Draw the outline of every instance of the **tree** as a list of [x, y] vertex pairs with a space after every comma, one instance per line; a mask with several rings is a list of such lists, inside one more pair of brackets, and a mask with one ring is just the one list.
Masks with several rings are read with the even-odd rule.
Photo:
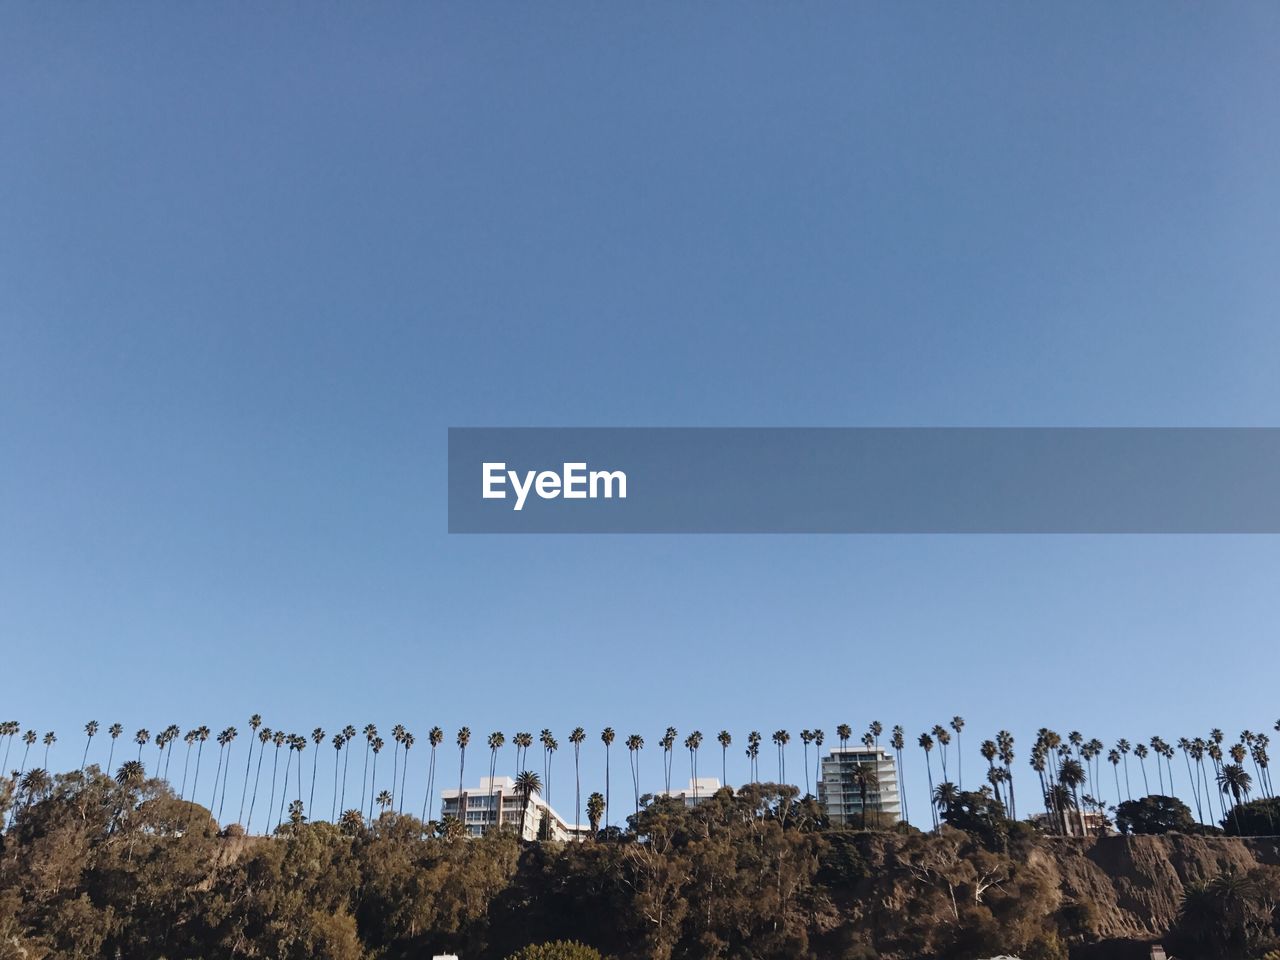
[[471, 738], [471, 732], [468, 726], [462, 726], [456, 736], [456, 742], [460, 752], [459, 783], [458, 790], [459, 818], [465, 825], [466, 801], [463, 789], [466, 750]]
[[[1247, 799], [1252, 785], [1252, 777], [1239, 763], [1231, 763], [1223, 766], [1217, 780], [1220, 791], [1225, 795], [1229, 794], [1233, 799], [1233, 814], [1238, 810], [1243, 799]], [[1241, 831], [1238, 819], [1236, 825], [1236, 832]]]
[[605, 727], [601, 734], [601, 740], [605, 747], [606, 755], [605, 823], [608, 824], [609, 816], [610, 794], [611, 785], [610, 780], [610, 748], [615, 739], [615, 732], [612, 727]]
[[1081, 837], [1086, 836], [1087, 832], [1083, 812], [1080, 807], [1079, 789], [1087, 781], [1087, 775], [1080, 761], [1075, 759], [1064, 759], [1059, 767], [1058, 781], [1071, 792], [1078, 815]]
[[205, 725], [200, 725], [196, 730], [197, 753], [195, 770], [194, 772], [192, 797], [195, 797], [197, 788], [203, 745], [208, 739], [210, 735], [210, 728]]
[[551, 942], [527, 946], [510, 955], [506, 960], [605, 960], [598, 950], [576, 941], [554, 941]]
[[522, 798], [522, 812], [519, 833], [523, 838], [526, 823], [527, 825], [529, 807], [534, 793], [540, 793], [542, 789], [541, 781], [535, 772], [526, 770], [521, 772], [517, 777], [515, 783], [516, 791]]
[[903, 810], [903, 820], [909, 823], [909, 819], [902, 754], [905, 747], [905, 736], [903, 726], [896, 725], [892, 728], [890, 743], [895, 753], [898, 777]]
[[785, 747], [790, 740], [790, 733], [784, 729], [780, 729], [773, 734], [772, 741], [776, 746], [778, 757], [779, 783], [786, 784], [785, 759]]
[[690, 755], [691, 785], [695, 802], [698, 797], [697, 770], [697, 754], [703, 738], [701, 731], [694, 730], [685, 740], [685, 746]]
[[725, 730], [721, 730], [717, 736], [717, 741], [722, 749], [722, 783], [728, 787], [727, 770], [727, 751], [732, 743], [732, 737], [729, 731]]
[[842, 750], [847, 748], [850, 739], [852, 735], [852, 729], [850, 725], [846, 723], [842, 723], [837, 726], [836, 731], [839, 744]]
[[258, 731], [262, 724], [262, 718], [260, 714], [254, 712], [249, 719], [248, 723], [250, 730], [248, 754], [246, 760], [246, 769], [242, 789], [242, 796], [240, 808], [236, 823], [243, 823], [245, 803], [248, 789], [249, 778], [253, 755], [253, 745]]
[[334, 779], [333, 796], [331, 806], [331, 821], [336, 821], [339, 807], [339, 767], [344, 765], [339, 762], [342, 749], [346, 743], [346, 737], [342, 730], [332, 736], [331, 743], [335, 751]]
[[429, 762], [428, 779], [422, 817], [422, 821], [426, 824], [428, 810], [434, 791], [434, 780], [437, 749], [443, 741], [444, 737], [443, 730], [438, 726], [433, 726], [428, 732], [428, 742], [431, 749]]
[[[376, 768], [377, 760], [381, 750], [385, 744], [384, 740], [380, 736], [375, 736], [370, 746], [372, 753], [372, 760], [370, 782], [370, 809], [369, 818], [371, 823], [373, 820], [373, 805], [376, 801], [375, 793], [376, 789]], [[469, 740], [469, 731], [464, 726], [463, 730], [467, 732], [467, 736]], [[460, 787], [460, 800], [462, 795]]]
[[86, 744], [80, 767], [82, 773], [87, 761], [87, 755], [93, 738], [99, 730], [99, 723], [95, 720], [90, 720], [84, 727], [87, 737]]
[[496, 770], [497, 756], [498, 752], [505, 743], [505, 735], [500, 731], [494, 731], [489, 734], [487, 741], [490, 752], [489, 781], [490, 785], [490, 796], [493, 792], [493, 780]]
[[574, 756], [575, 784], [575, 827], [580, 824], [581, 816], [581, 799], [580, 794], [581, 790], [580, 777], [580, 748], [586, 737], [584, 727], [578, 726], [571, 731], [568, 738], [573, 748]]
[[851, 782], [859, 790], [862, 827], [866, 830], [867, 824], [868, 793], [872, 790], [879, 790], [878, 774], [874, 763], [864, 763], [860, 762], [854, 764], [851, 773]]
[[809, 767], [808, 762], [808, 750], [810, 745], [814, 739], [814, 734], [812, 730], [804, 727], [800, 733], [803, 749], [805, 777], [806, 793], [812, 795], [812, 791], [810, 787]]
[[[372, 723], [367, 723], [361, 731], [365, 738], [366, 746], [362, 771], [362, 778], [360, 804], [360, 810], [364, 811], [365, 786], [368, 780], [369, 760], [373, 742], [378, 736], [377, 726]], [[372, 789], [370, 795], [370, 809], [372, 809]]]
[[44, 747], [44, 756], [43, 767], [47, 770], [49, 765], [48, 758], [50, 747], [57, 742], [57, 735], [52, 731], [47, 731], [42, 739]]
[[629, 754], [629, 767], [632, 775], [635, 811], [638, 815], [640, 794], [639, 781], [639, 752], [644, 746], [644, 739], [641, 735], [634, 733], [627, 737], [624, 742]]
[[113, 762], [114, 749], [116, 740], [123, 734], [123, 725], [117, 722], [108, 727], [108, 731], [111, 741], [107, 769], [110, 770]]
[[405, 783], [407, 778], [408, 762], [409, 753], [416, 741], [414, 734], [410, 731], [406, 731], [403, 736], [401, 745], [405, 753], [405, 761], [400, 772], [401, 780], [399, 795], [398, 813], [403, 813], [403, 805], [405, 790]]
[[[930, 757], [934, 744], [932, 737], [927, 733], [922, 733], [918, 739], [918, 743], [924, 752], [926, 757], [926, 763], [929, 787], [929, 795], [933, 798], [934, 790]], [[938, 826], [936, 810], [931, 806], [930, 811], [934, 828]]]
[[753, 784], [759, 781], [758, 761], [762, 737], [761, 732], [752, 730], [748, 735], [745, 753], [749, 761], [749, 779]]
[[588, 798], [586, 807], [590, 828], [593, 836], [599, 833], [602, 818], [606, 808], [606, 804], [604, 796], [598, 792], [592, 792]]
[[1123, 801], [1117, 805], [1115, 822], [1118, 830], [1123, 834], [1158, 835], [1171, 832], [1190, 833], [1195, 829], [1195, 823], [1186, 804], [1178, 798], [1159, 795], [1151, 795], [1135, 800]]
[[951, 808], [960, 792], [956, 784], [949, 781], [943, 781], [937, 786], [932, 795], [932, 802], [937, 809], [942, 820], [946, 819], [945, 815]]
[[230, 726], [224, 730], [220, 736], [225, 739], [225, 744], [227, 751], [227, 765], [226, 769], [223, 773], [223, 785], [218, 807], [218, 819], [221, 823], [225, 800], [227, 781], [229, 778], [231, 745], [238, 736], [238, 730], [234, 726]]
[[1124, 769], [1125, 787], [1126, 799], [1132, 799], [1127, 762], [1127, 758], [1131, 748], [1131, 744], [1127, 739], [1121, 738], [1116, 742], [1116, 749], [1120, 754]]
[[312, 741], [316, 747], [313, 757], [313, 766], [312, 777], [307, 809], [314, 812], [314, 798], [317, 772], [318, 768], [319, 747], [324, 741], [326, 737], [326, 732], [322, 727], [317, 727], [312, 730], [311, 737]]
[[961, 736], [965, 723], [963, 717], [957, 715], [953, 717], [950, 723], [951, 728], [955, 731], [957, 748], [957, 783], [960, 790], [963, 791], [963, 772], [962, 749], [962, 740]]
[[1272, 797], [1264, 797], [1245, 802], [1235, 807], [1230, 816], [1223, 819], [1220, 824], [1228, 835], [1243, 836], [1274, 836], [1280, 823], [1280, 798]]
[[664, 783], [664, 790], [669, 793], [671, 789], [671, 766], [673, 749], [678, 735], [675, 726], [668, 726], [660, 740], [660, 745], [663, 751]]

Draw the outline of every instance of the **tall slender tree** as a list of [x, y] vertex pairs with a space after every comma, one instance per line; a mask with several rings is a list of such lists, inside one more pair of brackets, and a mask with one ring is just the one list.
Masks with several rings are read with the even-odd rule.
[[777, 749], [779, 780], [779, 784], [786, 784], [785, 759], [785, 748], [790, 739], [790, 733], [784, 729], [779, 729], [773, 734], [772, 740]]
[[697, 754], [703, 739], [703, 734], [695, 729], [685, 740], [685, 746], [690, 756], [691, 784], [693, 792], [694, 802], [696, 803], [698, 799], [697, 764]]
[[242, 795], [237, 822], [243, 824], [244, 812], [253, 755], [253, 746], [257, 733], [263, 722], [260, 714], [254, 712], [249, 719], [248, 724], [250, 729], [249, 740], [249, 748], [247, 754], [245, 772], [242, 787]]
[[727, 751], [732, 743], [732, 736], [728, 730], [721, 730], [717, 736], [717, 741], [721, 747], [722, 751], [722, 784], [728, 787], [727, 770]]
[[196, 795], [203, 745], [208, 739], [210, 735], [210, 728], [203, 724], [196, 728], [196, 739], [197, 747], [196, 764], [193, 779], [193, 789], [192, 794], [193, 802]]
[[271, 832], [271, 817], [276, 809], [274, 802], [278, 769], [278, 761], [280, 748], [288, 742], [288, 735], [278, 730], [272, 734], [272, 742], [274, 746], [271, 789], [267, 810], [267, 832]]
[[221, 795], [219, 799], [218, 812], [218, 819], [221, 824], [222, 821], [223, 809], [225, 805], [226, 792], [230, 769], [231, 755], [231, 746], [238, 736], [238, 730], [235, 726], [230, 726], [223, 731], [223, 735], [226, 739], [227, 757], [227, 767], [223, 774], [223, 782]]
[[370, 809], [369, 816], [371, 823], [373, 819], [374, 794], [376, 790], [376, 768], [378, 756], [385, 743], [383, 739], [379, 736], [375, 736], [370, 746], [372, 753], [372, 761], [370, 783]]
[[312, 820], [318, 819], [314, 814], [314, 806], [315, 790], [318, 766], [319, 748], [324, 742], [327, 735], [325, 730], [320, 727], [315, 727], [311, 734], [312, 741], [316, 748], [313, 755], [313, 766], [309, 799], [306, 809]]
[[615, 730], [611, 727], [605, 727], [601, 733], [601, 741], [604, 745], [606, 754], [605, 820], [606, 827], [610, 821], [611, 777], [611, 747], [615, 739]]
[[821, 795], [822, 773], [822, 759], [821, 754], [823, 745], [825, 741], [825, 733], [821, 728], [813, 730], [815, 750], [814, 788], [816, 794]]
[[963, 791], [963, 768], [962, 731], [965, 725], [964, 718], [958, 715], [953, 717], [950, 723], [951, 728], [955, 731], [956, 736], [957, 758], [957, 784], [960, 790]]
[[903, 768], [902, 755], [905, 748], [905, 735], [904, 730], [900, 725], [896, 725], [892, 728], [891, 737], [891, 746], [895, 752], [896, 762], [896, 771], [899, 783], [904, 821], [909, 822], [909, 815], [905, 782], [905, 772]]
[[338, 806], [339, 816], [346, 810], [345, 803], [345, 792], [348, 775], [349, 760], [351, 751], [347, 748], [356, 738], [358, 733], [354, 725], [348, 724], [342, 728], [342, 735], [343, 763], [342, 780], [340, 798]]
[[436, 759], [437, 750], [444, 738], [444, 731], [438, 726], [433, 726], [428, 733], [428, 742], [431, 749], [430, 753], [427, 789], [424, 804], [422, 820], [425, 825], [427, 821], [427, 813], [433, 796]]
[[568, 739], [573, 747], [575, 776], [575, 831], [580, 825], [581, 820], [580, 749], [586, 737], [585, 729], [579, 725], [570, 732]]
[[[362, 771], [361, 798], [361, 811], [365, 810], [365, 786], [368, 778], [369, 756], [374, 739], [378, 736], [377, 726], [369, 722], [362, 730], [366, 743], [366, 749], [364, 757], [364, 765]], [[369, 809], [372, 810], [372, 791], [370, 791], [370, 798]]]
[[42, 741], [44, 748], [44, 752], [43, 769], [47, 771], [49, 768], [49, 760], [48, 762], [49, 751], [52, 745], [57, 742], [57, 737], [55, 731], [49, 731], [44, 734]]
[[273, 742], [274, 734], [270, 728], [265, 726], [257, 732], [257, 739], [259, 743], [259, 752], [248, 818], [244, 824], [246, 833], [251, 832], [251, 827], [261, 773], [262, 764], [267, 742]]
[[463, 789], [465, 758], [465, 753], [471, 737], [470, 727], [464, 726], [458, 731], [456, 740], [460, 753], [459, 782], [458, 792], [459, 818], [465, 825], [466, 799]]
[[[925, 753], [930, 797], [934, 795], [934, 789], [931, 765], [931, 754], [934, 744], [933, 738], [927, 733], [922, 733], [918, 739], [918, 744]], [[936, 809], [931, 806], [931, 814], [933, 826], [936, 830], [938, 824]]]
[[522, 798], [521, 836], [522, 840], [528, 827], [528, 816], [533, 794], [541, 792], [542, 784], [537, 774], [531, 771], [523, 771], [517, 776], [515, 784], [517, 792]]
[[505, 735], [500, 731], [494, 731], [487, 737], [487, 743], [490, 750], [489, 779], [489, 793], [492, 795], [494, 791], [494, 779], [496, 770], [497, 756], [498, 752], [505, 743]]
[[674, 747], [678, 734], [675, 727], [669, 725], [660, 740], [660, 745], [663, 750], [664, 784], [664, 790], [669, 793], [671, 789], [671, 767]]
[[122, 735], [124, 727], [118, 722], [112, 724], [108, 729], [111, 742], [107, 767], [107, 772], [110, 773], [112, 767], [115, 743], [118, 738]]
[[638, 816], [640, 795], [639, 780], [639, 751], [644, 747], [644, 739], [641, 735], [634, 733], [626, 738], [625, 744], [629, 753], [629, 762], [632, 775], [635, 811]]
[[98, 731], [99, 727], [99, 723], [95, 720], [91, 720], [85, 724], [84, 730], [87, 736], [85, 747], [79, 772], [83, 772], [85, 766], [87, 762], [87, 755], [89, 751], [92, 740]]
[[333, 796], [331, 806], [331, 816], [330, 821], [335, 822], [339, 803], [339, 779], [341, 751], [347, 740], [341, 730], [332, 736], [331, 743], [335, 752]]
[[836, 729], [837, 737], [841, 750], [846, 749], [852, 736], [852, 729], [850, 725], [846, 723], [840, 723]]
[[586, 808], [591, 832], [594, 838], [599, 833], [602, 819], [605, 809], [605, 798], [598, 792], [594, 792], [589, 795]]
[[405, 791], [405, 782], [407, 778], [409, 752], [416, 741], [414, 734], [406, 730], [402, 738], [402, 747], [405, 753], [405, 762], [402, 766], [401, 771], [401, 781], [399, 797], [398, 813], [403, 815], [403, 802]]

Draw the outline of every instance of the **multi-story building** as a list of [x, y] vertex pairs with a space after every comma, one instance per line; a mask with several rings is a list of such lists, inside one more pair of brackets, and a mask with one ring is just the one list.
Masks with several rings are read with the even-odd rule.
[[710, 777], [699, 777], [690, 780], [687, 787], [659, 792], [657, 796], [665, 797], [682, 800], [686, 806], [694, 806], [712, 796], [722, 788], [718, 778]]
[[860, 767], [870, 767], [874, 772], [874, 784], [868, 784], [866, 793], [867, 819], [894, 822], [902, 819], [897, 771], [893, 756], [880, 748], [859, 746], [834, 748], [821, 762], [821, 778], [818, 784], [818, 799], [831, 822], [837, 824], [863, 825], [862, 791], [854, 772]]
[[516, 788], [515, 781], [509, 777], [482, 777], [478, 787], [462, 790], [442, 789], [441, 816], [461, 820], [469, 836], [480, 836], [498, 826], [518, 832], [525, 841], [541, 838], [545, 818], [548, 840], [566, 841], [588, 836], [590, 831], [586, 825], [569, 824], [535, 791], [526, 805], [524, 796]]

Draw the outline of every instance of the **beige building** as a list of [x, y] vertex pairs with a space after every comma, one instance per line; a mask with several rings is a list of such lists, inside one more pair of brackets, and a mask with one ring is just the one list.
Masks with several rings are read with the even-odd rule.
[[875, 774], [875, 785], [868, 788], [866, 797], [868, 817], [879, 816], [892, 822], [902, 819], [897, 769], [892, 755], [882, 749], [850, 746], [835, 748], [821, 762], [821, 778], [818, 784], [818, 800], [832, 823], [839, 824], [862, 825], [862, 791], [856, 783], [854, 772], [859, 766], [871, 766]]
[[515, 781], [509, 777], [482, 777], [477, 787], [462, 790], [461, 795], [457, 789], [442, 789], [441, 817], [451, 817], [462, 821], [468, 835], [478, 837], [497, 827], [507, 828], [518, 832], [524, 840], [539, 840], [544, 817], [547, 823], [548, 839], [562, 841], [587, 837], [590, 832], [587, 825], [568, 824], [536, 791], [530, 798], [526, 808], [524, 795], [517, 791]]

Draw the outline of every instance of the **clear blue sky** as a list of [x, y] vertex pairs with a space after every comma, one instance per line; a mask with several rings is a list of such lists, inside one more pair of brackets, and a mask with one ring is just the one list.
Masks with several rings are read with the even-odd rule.
[[[405, 722], [423, 743], [426, 727], [557, 731], [565, 782], [568, 730], [579, 722], [594, 733], [585, 769], [598, 785], [601, 726], [645, 735], [647, 781], [656, 783], [661, 729], [732, 730], [737, 780], [747, 730], [902, 722], [912, 736], [960, 712], [973, 746], [1003, 725], [1017, 734], [1020, 776], [1036, 727], [1076, 728], [1107, 741], [1269, 727], [1276, 717], [1280, 539], [1272, 537], [449, 537], [445, 532], [445, 428], [460, 425], [1280, 425], [1280, 10], [1274, 5], [561, 4], [214, 7], [9, 4], [0, 15], [0, 631], [4, 716], [59, 733], [58, 762], [77, 764], [82, 722], [240, 726], [255, 709], [283, 729]], [[908, 783], [924, 779], [914, 750]]]

